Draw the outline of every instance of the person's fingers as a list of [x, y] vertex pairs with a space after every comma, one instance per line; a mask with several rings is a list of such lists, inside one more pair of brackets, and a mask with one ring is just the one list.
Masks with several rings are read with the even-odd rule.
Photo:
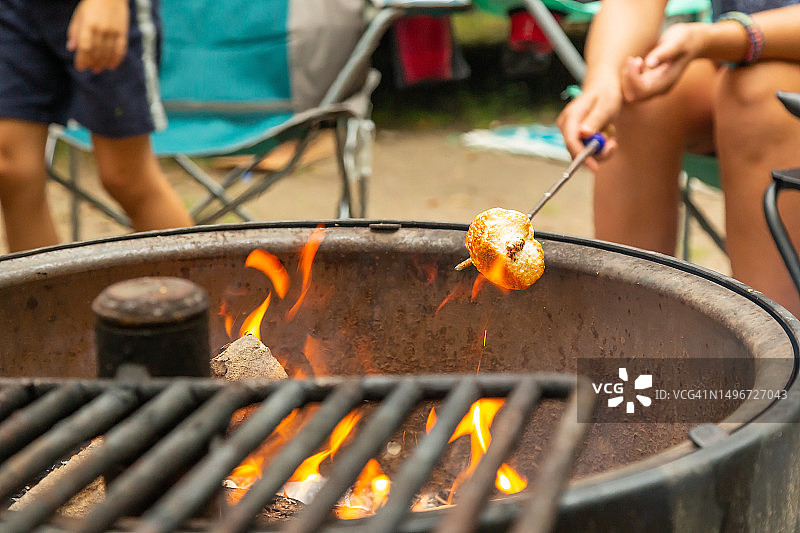
[[613, 100], [613, 95], [588, 95], [580, 101], [576, 101], [574, 109], [570, 116], [569, 126], [566, 130], [566, 139], [570, 153], [574, 156], [584, 149], [583, 140], [602, 130], [607, 125], [614, 113], [608, 100]]
[[80, 25], [77, 36], [75, 47], [75, 61], [74, 61], [76, 69], [83, 71], [91, 69], [93, 67], [92, 58], [92, 34], [84, 25]]
[[79, 21], [74, 17], [70, 22], [67, 31], [67, 42], [66, 47], [68, 51], [73, 52], [77, 49], [79, 28]]
[[622, 73], [621, 80], [622, 94], [624, 99], [629, 102], [636, 99], [641, 88], [640, 84], [644, 66], [644, 60], [640, 57], [630, 57], [626, 62]]
[[112, 44], [112, 53], [109, 68], [114, 69], [122, 63], [127, 51], [127, 36], [117, 35]]
[[[121, 17], [119, 13], [108, 13], [98, 12], [95, 5], [88, 6], [82, 2], [77, 8], [67, 30], [67, 50], [74, 52], [74, 62], [75, 68], [81, 71], [90, 70], [95, 73], [116, 68], [123, 60], [127, 51], [127, 17]], [[110, 4], [102, 4], [103, 7], [115, 7]], [[89, 8], [94, 7], [94, 11]]]
[[[583, 141], [598, 133], [602, 132], [608, 138], [613, 138], [614, 136], [610, 126], [612, 120], [616, 112], [607, 104], [598, 104], [593, 107], [580, 124], [578, 134], [580, 145], [579, 151], [583, 149]], [[609, 153], [607, 147], [603, 150], [602, 154]]]
[[106, 32], [85, 29], [80, 32], [74, 44], [75, 58], [75, 67], [79, 70], [90, 70], [97, 73], [107, 69], [112, 69], [117, 67], [125, 56], [126, 44], [124, 37], [115, 32]]
[[95, 31], [92, 50], [93, 66], [93, 70], [96, 72], [111, 68], [115, 63], [116, 59], [115, 52], [117, 35], [112, 32]]
[[[593, 155], [590, 159], [595, 162], [604, 160], [611, 156], [616, 149], [617, 145], [615, 134], [615, 129], [611, 123], [601, 128], [597, 128], [587, 125], [583, 125], [580, 130], [579, 136], [581, 140], [581, 150], [584, 146], [583, 141], [590, 138], [597, 133], [602, 133], [606, 140], [605, 144], [602, 151]], [[591, 169], [596, 170], [593, 163], [586, 165]]]

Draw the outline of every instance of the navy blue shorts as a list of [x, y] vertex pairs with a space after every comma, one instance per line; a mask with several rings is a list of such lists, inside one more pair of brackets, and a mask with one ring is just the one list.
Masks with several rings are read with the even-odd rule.
[[127, 56], [115, 70], [98, 73], [76, 71], [73, 62], [73, 53], [66, 50], [67, 27], [78, 0], [0, 0], [0, 117], [20, 119], [34, 122], [66, 124], [72, 118], [94, 133], [110, 137], [126, 137], [146, 134], [164, 127], [166, 123], [158, 92], [157, 68], [160, 44], [160, 29], [157, 0], [131, 0], [131, 24]]

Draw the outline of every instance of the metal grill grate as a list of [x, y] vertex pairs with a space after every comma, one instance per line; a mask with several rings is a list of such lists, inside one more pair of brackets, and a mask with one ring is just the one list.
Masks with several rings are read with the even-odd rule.
[[[459, 491], [459, 504], [442, 513], [424, 513], [438, 518], [429, 528], [441, 533], [471, 531], [484, 522], [496, 471], [509, 455], [534, 410], [545, 397], [565, 401], [567, 406], [550, 441], [550, 449], [536, 478], [512, 513], [503, 513], [500, 530], [549, 531], [554, 520], [559, 496], [568, 479], [586, 425], [577, 421], [587, 419], [594, 394], [576, 392], [590, 385], [571, 376], [555, 374], [483, 375], [472, 376], [438, 375], [331, 378], [303, 381], [225, 383], [206, 379], [154, 379], [136, 383], [108, 380], [64, 380], [0, 379], [0, 494], [5, 502], [77, 448], [102, 434], [102, 444], [22, 510], [5, 511], [0, 518], [0, 529], [7, 532], [40, 530], [96, 532], [114, 530], [147, 532], [185, 530], [247, 531], [302, 461], [314, 453], [344, 416], [366, 401], [376, 405], [352, 442], [338, 455], [325, 484], [296, 517], [286, 521], [284, 529], [293, 533], [333, 530], [338, 524], [330, 519], [332, 508], [353, 483], [365, 464], [403, 424], [409, 412], [423, 401], [441, 400], [437, 423], [394, 473], [388, 501], [374, 516], [347, 525], [376, 533], [404, 530], [413, 500], [448, 445], [448, 439], [473, 402], [483, 397], [506, 397], [506, 402], [492, 426], [492, 442], [471, 478]], [[239, 503], [215, 518], [195, 518], [221, 492], [223, 479], [270, 435], [290, 412], [311, 402], [320, 405], [312, 418], [271, 463]], [[92, 507], [83, 519], [65, 519], [55, 511], [99, 476], [110, 473], [121, 465], [126, 465], [107, 487], [104, 500]], [[235, 410], [258, 402], [260, 406], [235, 431], [225, 434]]]

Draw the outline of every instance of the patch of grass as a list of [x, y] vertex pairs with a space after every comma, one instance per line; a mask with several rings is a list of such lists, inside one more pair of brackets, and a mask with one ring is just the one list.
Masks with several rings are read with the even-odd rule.
[[430, 88], [408, 89], [400, 93], [386, 94], [375, 102], [374, 119], [380, 126], [392, 129], [435, 129], [450, 128], [466, 130], [513, 123], [522, 124], [535, 122], [552, 123], [563, 105], [557, 96], [532, 95], [530, 88], [523, 83], [513, 82], [489, 91], [476, 92], [463, 85], [451, 84], [447, 90]]
[[462, 46], [482, 46], [505, 43], [510, 30], [510, 22], [508, 17], [502, 17], [476, 9], [463, 13], [454, 14], [451, 18], [454, 37]]

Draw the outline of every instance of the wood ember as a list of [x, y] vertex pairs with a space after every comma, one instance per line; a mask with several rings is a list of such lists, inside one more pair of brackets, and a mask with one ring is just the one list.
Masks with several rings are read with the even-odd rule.
[[[258, 521], [263, 523], [270, 524], [286, 520], [293, 517], [298, 514], [305, 504], [301, 501], [284, 495], [275, 495], [273, 499], [267, 504], [257, 516]], [[243, 489], [236, 488], [229, 485], [225, 485], [223, 491], [226, 503], [230, 506], [235, 506], [247, 491]]]
[[277, 495], [263, 510], [258, 516], [259, 520], [269, 523], [282, 521], [293, 517], [300, 512], [304, 505], [302, 502], [285, 496]]
[[[17, 500], [9, 509], [18, 510], [23, 508], [29, 503], [34, 501], [42, 494], [48, 491], [60, 481], [64, 475], [83, 464], [94, 451], [102, 443], [102, 439], [98, 438], [93, 441], [84, 449], [69, 459], [65, 465], [52, 471]], [[104, 499], [105, 493], [105, 485], [102, 478], [97, 478], [58, 510], [59, 514], [69, 517], [82, 518], [87, 514], [91, 507]]]
[[257, 338], [250, 333], [224, 347], [219, 355], [210, 360], [212, 374], [216, 377], [232, 381], [247, 379], [262, 379], [279, 380], [288, 379], [288, 375], [280, 364], [274, 357], [269, 349]]

